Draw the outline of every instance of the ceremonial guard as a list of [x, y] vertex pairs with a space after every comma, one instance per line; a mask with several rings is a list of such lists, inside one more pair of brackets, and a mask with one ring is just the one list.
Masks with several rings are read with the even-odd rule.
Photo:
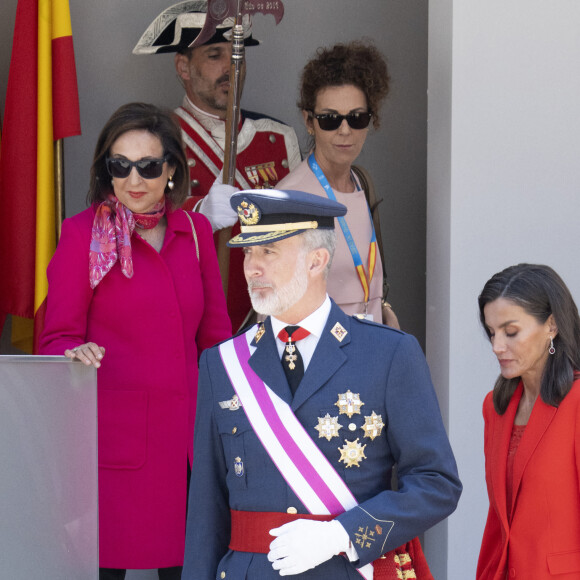
[[[149, 26], [133, 50], [135, 54], [175, 53], [175, 66], [177, 74], [185, 90], [182, 106], [176, 109], [190, 168], [191, 194], [183, 208], [200, 210], [209, 220], [215, 232], [237, 223], [237, 215], [230, 209], [229, 198], [235, 188], [211, 188], [223, 168], [226, 136], [226, 116], [230, 84], [231, 34], [233, 19], [229, 18], [217, 26], [212, 37], [200, 46], [189, 47], [200, 33], [206, 20], [207, 0], [188, 0], [167, 8]], [[301, 162], [300, 150], [294, 129], [266, 115], [242, 110], [238, 129], [235, 183], [238, 189], [271, 188]], [[243, 257], [241, 252], [231, 252], [228, 279], [228, 310], [234, 329], [238, 328], [250, 310], [250, 302], [243, 284]], [[251, 16], [244, 15], [244, 46], [253, 46], [260, 43], [252, 37]]]
[[[229, 244], [244, 249], [244, 270], [254, 309], [269, 315], [265, 321], [202, 354], [186, 541], [183, 579], [265, 579], [288, 575], [311, 579], [432, 578], [416, 537], [454, 511], [462, 489], [423, 353], [414, 337], [395, 329], [344, 314], [326, 295], [326, 277], [335, 246], [334, 218], [344, 214], [347, 208], [332, 200], [300, 192], [271, 190], [258, 192], [244, 191], [234, 194], [230, 202], [239, 215], [242, 230]], [[391, 473], [397, 465], [398, 489], [391, 489]]]

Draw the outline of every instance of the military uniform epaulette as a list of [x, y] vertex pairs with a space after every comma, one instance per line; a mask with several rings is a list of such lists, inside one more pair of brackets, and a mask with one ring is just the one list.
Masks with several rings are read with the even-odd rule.
[[404, 331], [367, 319], [362, 316], [358, 315], [352, 315], [350, 318], [355, 320], [357, 322], [373, 326], [401, 334], [406, 334]]

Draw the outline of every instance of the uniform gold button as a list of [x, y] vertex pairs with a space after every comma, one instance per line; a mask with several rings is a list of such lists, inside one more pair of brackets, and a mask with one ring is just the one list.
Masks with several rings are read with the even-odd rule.
[[194, 167], [196, 166], [196, 162], [195, 159], [189, 159], [188, 158], [187, 163], [189, 167]]
[[355, 431], [357, 428], [356, 424], [354, 423], [350, 423], [348, 427], [350, 431]]
[[288, 168], [289, 166], [288, 160], [287, 159], [283, 159], [281, 162], [281, 164], [284, 168]]
[[232, 434], [235, 434], [237, 431], [237, 427], [233, 427], [232, 432]]
[[269, 139], [271, 143], [275, 143], [276, 141], [276, 136], [272, 134], [270, 134]]
[[296, 508], [291, 506], [287, 508], [287, 513], [290, 514], [296, 514], [298, 513]]
[[226, 575], [225, 571], [222, 571], [220, 575], [220, 578], [223, 579], [227, 576]]
[[191, 181], [191, 186], [192, 188], [196, 188], [200, 186], [200, 184], [199, 180], [195, 179]]

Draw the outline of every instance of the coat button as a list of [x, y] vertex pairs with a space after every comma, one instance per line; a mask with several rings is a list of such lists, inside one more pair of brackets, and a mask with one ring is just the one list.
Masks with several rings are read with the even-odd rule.
[[516, 573], [515, 568], [510, 568], [509, 570], [509, 574], [511, 578], [515, 578], [516, 577]]
[[282, 167], [287, 168], [289, 167], [289, 163], [288, 163], [287, 159], [283, 159], [281, 162]]
[[276, 141], [276, 136], [272, 134], [270, 134], [269, 139], [269, 140], [271, 143], [275, 143]]
[[189, 167], [195, 167], [196, 165], [196, 160], [191, 158], [187, 160], [187, 163]]
[[196, 188], [200, 186], [200, 184], [199, 180], [195, 179], [191, 181], [191, 186], [192, 188]]
[[237, 427], [233, 427], [232, 432], [232, 434], [235, 434], [237, 431]]
[[223, 579], [227, 576], [226, 575], [225, 571], [222, 571], [220, 575], [220, 578]]
[[287, 513], [290, 514], [297, 514], [297, 508], [291, 506], [287, 508]]

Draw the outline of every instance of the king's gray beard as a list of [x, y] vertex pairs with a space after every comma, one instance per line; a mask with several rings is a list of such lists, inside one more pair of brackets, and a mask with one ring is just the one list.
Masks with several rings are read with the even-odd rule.
[[253, 308], [258, 314], [277, 316], [287, 311], [299, 301], [305, 295], [308, 285], [308, 280], [305, 254], [302, 258], [299, 256], [294, 274], [292, 278], [285, 286], [275, 289], [267, 296], [263, 296], [253, 292], [253, 288], [258, 287], [271, 287], [271, 285], [264, 285], [257, 281], [248, 283], [248, 290]]

